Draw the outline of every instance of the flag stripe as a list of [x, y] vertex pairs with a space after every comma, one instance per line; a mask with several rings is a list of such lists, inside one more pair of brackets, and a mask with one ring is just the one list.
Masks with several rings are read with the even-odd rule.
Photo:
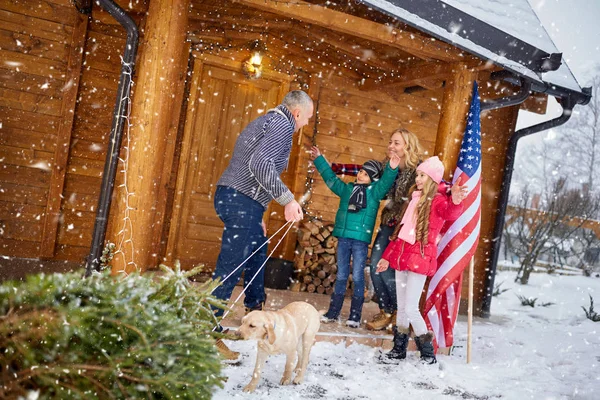
[[454, 236], [462, 232], [464, 227], [475, 217], [480, 210], [479, 204], [481, 196], [480, 189], [480, 184], [474, 188], [474, 192], [469, 194], [468, 197], [473, 197], [470, 202], [468, 198], [464, 200], [464, 210], [460, 217], [452, 223], [446, 231], [442, 231], [443, 236], [438, 245], [438, 258], [441, 254], [440, 250], [447, 246]]
[[[436, 290], [440, 281], [444, 278], [448, 278], [447, 276], [456, 265], [463, 259], [469, 260], [473, 249], [477, 244], [480, 220], [476, 220], [477, 227], [475, 228], [477, 235], [469, 235], [466, 240], [463, 241], [458, 245], [454, 249], [446, 259], [438, 266], [438, 270], [431, 280], [428, 293], [432, 295], [434, 290]], [[464, 265], [460, 265], [460, 267], [464, 267]]]

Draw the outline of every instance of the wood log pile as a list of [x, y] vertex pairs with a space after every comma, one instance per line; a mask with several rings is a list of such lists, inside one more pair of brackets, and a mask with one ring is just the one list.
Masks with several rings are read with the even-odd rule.
[[330, 295], [333, 291], [333, 287], [336, 279], [337, 267], [336, 259], [337, 243], [337, 239], [331, 234], [334, 228], [333, 224], [324, 224], [318, 220], [314, 220], [303, 223], [298, 230], [295, 262], [296, 280], [290, 289], [296, 291], [325, 294]]

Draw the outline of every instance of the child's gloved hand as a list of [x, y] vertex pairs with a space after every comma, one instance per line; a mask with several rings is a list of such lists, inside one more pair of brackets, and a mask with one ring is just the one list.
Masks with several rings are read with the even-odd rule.
[[380, 259], [377, 265], [377, 267], [376, 272], [379, 273], [383, 272], [387, 270], [389, 266], [389, 261], [388, 261], [384, 259]]
[[311, 160], [315, 161], [314, 160], [322, 154], [317, 146], [312, 146], [311, 151], [310, 149], [311, 156]]
[[390, 156], [389, 164], [392, 169], [396, 169], [399, 165], [400, 161], [400, 157], [396, 153], [392, 153], [391, 158]]

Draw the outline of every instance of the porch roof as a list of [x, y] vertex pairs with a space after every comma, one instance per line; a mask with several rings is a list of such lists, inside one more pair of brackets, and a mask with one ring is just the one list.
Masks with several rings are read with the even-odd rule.
[[[591, 96], [587, 88], [582, 89], [545, 29], [527, 0], [496, 0], [492, 1], [468, 0], [362, 0], [363, 3], [374, 8], [432, 36], [504, 68], [509, 71], [532, 82], [534, 91], [543, 92], [556, 97], [574, 96], [578, 103], [586, 104]], [[553, 61], [560, 58], [560, 64]]]

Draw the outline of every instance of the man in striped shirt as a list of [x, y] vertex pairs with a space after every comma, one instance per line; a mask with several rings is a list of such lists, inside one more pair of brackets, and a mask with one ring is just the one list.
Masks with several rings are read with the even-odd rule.
[[[223, 282], [213, 293], [217, 298], [228, 301], [235, 286], [241, 275], [242, 269], [238, 270], [225, 280], [235, 269], [266, 241], [266, 227], [263, 221], [263, 214], [272, 198], [283, 206], [286, 221], [300, 221], [303, 217], [302, 209], [292, 193], [279, 177], [288, 164], [292, 143], [293, 134], [306, 125], [314, 112], [312, 99], [303, 91], [296, 90], [288, 93], [280, 105], [254, 120], [242, 131], [237, 140], [228, 166], [217, 183], [214, 202], [216, 212], [225, 225], [222, 237], [221, 249], [212, 279], [220, 278]], [[261, 309], [265, 300], [264, 281], [264, 269], [260, 269], [267, 257], [267, 246], [264, 246], [244, 264], [245, 305], [248, 310]], [[217, 310], [216, 315], [221, 316], [224, 310]]]

